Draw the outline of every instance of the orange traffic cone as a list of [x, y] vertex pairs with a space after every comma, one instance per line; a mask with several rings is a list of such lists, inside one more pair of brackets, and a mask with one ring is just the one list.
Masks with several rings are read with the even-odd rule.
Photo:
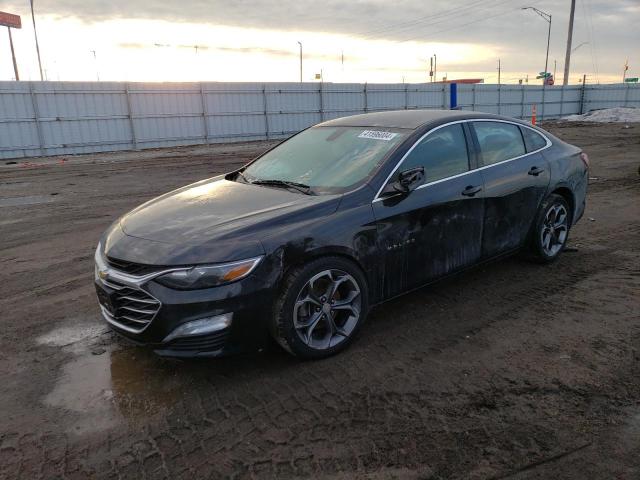
[[537, 115], [537, 109], [536, 104], [533, 104], [532, 107], [532, 112], [531, 121], [532, 125], [536, 125]]

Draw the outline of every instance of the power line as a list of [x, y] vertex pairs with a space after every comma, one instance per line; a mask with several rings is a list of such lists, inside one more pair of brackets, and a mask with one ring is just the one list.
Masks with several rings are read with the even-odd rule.
[[[411, 20], [389, 25], [356, 34], [365, 38], [369, 38], [384, 33], [388, 33], [397, 30], [407, 30], [419, 26], [424, 27], [450, 20], [437, 20], [454, 15], [458, 15], [463, 12], [472, 10], [481, 4], [486, 4], [487, 0], [478, 0], [470, 4], [456, 7], [451, 9], [445, 10]], [[490, 3], [500, 0], [490, 0]]]
[[455, 26], [438, 30], [436, 31], [430, 32], [430, 34], [425, 36], [415, 36], [398, 41], [402, 43], [418, 39], [422, 40], [433, 37], [433, 36], [441, 33], [459, 29], [466, 26], [482, 22], [509, 14], [520, 9], [520, 7], [516, 8], [511, 10], [504, 11], [500, 13], [490, 16], [485, 17], [468, 22], [455, 25]]
[[593, 72], [596, 78], [596, 82], [600, 83], [599, 82], [598, 70], [596, 57], [595, 50], [595, 40], [593, 31], [592, 24], [587, 8], [586, 0], [581, 0], [584, 21], [587, 34], [592, 66]]

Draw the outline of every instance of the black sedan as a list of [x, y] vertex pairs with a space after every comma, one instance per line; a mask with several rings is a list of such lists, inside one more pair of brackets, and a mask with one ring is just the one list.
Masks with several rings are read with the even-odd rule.
[[290, 353], [302, 358], [322, 358], [342, 350], [355, 338], [372, 306], [480, 263], [524, 250], [536, 262], [553, 262], [565, 247], [570, 229], [584, 213], [588, 176], [588, 158], [581, 150], [530, 124], [499, 116], [457, 111], [414, 110], [364, 114], [328, 121], [305, 130], [283, 142], [239, 170], [190, 185], [147, 202], [116, 221], [103, 236], [96, 251], [95, 284], [103, 316], [116, 332], [167, 356], [216, 356], [250, 348], [261, 348], [272, 338]]

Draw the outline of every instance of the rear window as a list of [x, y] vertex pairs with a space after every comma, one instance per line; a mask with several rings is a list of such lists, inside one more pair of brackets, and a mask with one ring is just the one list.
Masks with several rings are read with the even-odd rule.
[[546, 146], [546, 139], [532, 129], [524, 127], [521, 127], [522, 132], [524, 139], [527, 152], [532, 152], [540, 149]]
[[486, 121], [488, 122], [473, 122], [474, 127], [480, 147], [482, 160], [484, 165], [489, 165], [517, 157], [526, 153], [522, 135], [518, 126], [510, 123]]

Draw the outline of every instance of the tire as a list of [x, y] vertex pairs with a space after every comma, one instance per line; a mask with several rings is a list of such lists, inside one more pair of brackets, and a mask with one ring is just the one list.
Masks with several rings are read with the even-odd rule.
[[534, 261], [540, 263], [550, 263], [556, 260], [566, 246], [571, 225], [571, 214], [569, 205], [565, 199], [561, 196], [556, 194], [551, 194], [542, 202], [530, 235], [529, 244], [529, 258]]
[[322, 257], [292, 270], [287, 275], [275, 306], [270, 328], [272, 335], [278, 344], [291, 354], [302, 359], [319, 359], [331, 356], [346, 348], [357, 335], [368, 313], [368, 290], [366, 280], [360, 268], [354, 263], [342, 257]]

